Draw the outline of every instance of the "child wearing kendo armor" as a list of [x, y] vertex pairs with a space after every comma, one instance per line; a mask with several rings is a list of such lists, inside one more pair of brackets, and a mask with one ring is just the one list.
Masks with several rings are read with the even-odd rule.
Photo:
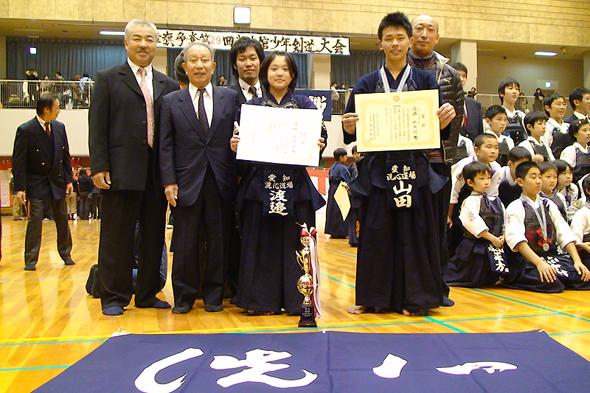
[[445, 280], [449, 286], [472, 287], [480, 287], [494, 285], [501, 276], [508, 273], [508, 269], [505, 263], [503, 248], [504, 242], [504, 207], [498, 197], [490, 197], [486, 193], [490, 187], [492, 174], [489, 166], [481, 162], [475, 161], [465, 166], [462, 171], [462, 175], [468, 186], [472, 189], [472, 193], [463, 202], [459, 217], [465, 229], [464, 237], [456, 250], [455, 256], [451, 259], [445, 276]]
[[[513, 202], [506, 208], [506, 218], [505, 237], [507, 247], [506, 258], [510, 273], [504, 280], [503, 287], [547, 293], [556, 293], [566, 289], [590, 290], [590, 271], [582, 262], [576, 248], [576, 237], [561, 215], [556, 205], [551, 201], [540, 196], [542, 179], [538, 164], [531, 162], [526, 162], [519, 165], [516, 169], [517, 182], [522, 187], [522, 196]], [[566, 252], [560, 254], [558, 246]]]

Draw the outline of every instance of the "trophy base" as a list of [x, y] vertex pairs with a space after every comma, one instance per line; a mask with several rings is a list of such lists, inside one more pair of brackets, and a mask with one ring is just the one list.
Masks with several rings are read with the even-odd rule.
[[317, 327], [317, 325], [315, 319], [315, 309], [313, 305], [304, 305], [304, 303], [301, 307], [301, 315], [298, 327]]

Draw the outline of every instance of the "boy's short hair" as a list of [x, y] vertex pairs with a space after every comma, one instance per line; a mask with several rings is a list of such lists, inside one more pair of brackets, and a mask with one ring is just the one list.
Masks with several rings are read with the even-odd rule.
[[489, 166], [479, 161], [475, 161], [466, 165], [462, 170], [462, 177], [466, 183], [468, 179], [474, 181], [476, 176], [482, 173], [487, 173], [491, 175], [491, 170]]
[[468, 74], [468, 70], [466, 66], [462, 63], [461, 62], [457, 62], [449, 65], [457, 71], [463, 71], [467, 76]]
[[353, 154], [357, 153], [358, 149], [357, 151], [357, 145], [354, 145], [351, 150], [352, 155]]
[[553, 163], [548, 161], [545, 161], [540, 163], [539, 162], [538, 166], [540, 170], [541, 174], [543, 174], [546, 172], [550, 170], [555, 170], [557, 174], [558, 170], [557, 167]]
[[[544, 113], [539, 111], [534, 111], [536, 112], [529, 112], [525, 117], [524, 121], [525, 129], [527, 125], [531, 125], [533, 128], [535, 124], [536, 123], [540, 121], [546, 121], [548, 120], [548, 116]], [[528, 133], [528, 129], [527, 127], [527, 131]]]
[[493, 105], [489, 107], [488, 107], [485, 113], [485, 118], [488, 119], [492, 120], [495, 116], [501, 113], [507, 115], [506, 109], [503, 106], [499, 105]]
[[590, 189], [590, 176], [586, 176], [583, 181], [582, 183], [582, 187], [584, 195], [586, 196], [586, 200], [589, 201], [590, 201], [590, 195], [587, 190]]
[[347, 151], [343, 148], [337, 148], [336, 150], [335, 148], [334, 154], [333, 152], [334, 158], [338, 161], [339, 161], [341, 157], [347, 155]]
[[524, 180], [528, 172], [533, 168], [538, 168], [539, 170], [539, 166], [536, 162], [532, 161], [527, 161], [518, 165], [515, 170], [515, 174], [517, 179], [519, 178], [523, 180]]
[[569, 99], [571, 106], [574, 111], [576, 110], [576, 106], [574, 102], [576, 100], [582, 100], [584, 95], [586, 94], [590, 94], [590, 89], [589, 89], [582, 87], [578, 87], [573, 90], [569, 97]]
[[408, 37], [413, 37], [411, 23], [405, 14], [401, 12], [388, 13], [383, 19], [382, 19], [378, 28], [378, 39], [381, 40], [382, 38], [383, 30], [389, 27], [400, 27], [406, 30]]
[[548, 112], [545, 108], [545, 106], [547, 106], [551, 107], [552, 103], [556, 100], [560, 98], [563, 98], [565, 101], [565, 97], [557, 93], [554, 93], [547, 96], [543, 99], [543, 109], [547, 116], [550, 116], [549, 111]]
[[567, 161], [559, 159], [552, 162], [556, 166], [558, 175], [560, 175], [565, 172], [567, 168], [570, 168], [570, 172], [571, 171], [574, 169], [572, 167]]
[[589, 119], [586, 116], [585, 118], [576, 120], [571, 123], [568, 129], [568, 133], [570, 136], [573, 142], [577, 142], [577, 140], [576, 136], [581, 126], [585, 125], [590, 123]]
[[497, 137], [494, 135], [486, 133], [482, 133], [484, 134], [479, 134], [475, 139], [473, 145], [474, 143], [474, 147], [481, 148], [481, 147], [488, 139], [492, 139], [497, 141]]
[[516, 79], [509, 77], [510, 78], [506, 78], [500, 82], [498, 89], [498, 94], [502, 103], [503, 103], [503, 96], [501, 96], [505, 94], [505, 88], [514, 85], [516, 85], [519, 90], [520, 90], [520, 85], [518, 81]]
[[530, 162], [532, 160], [532, 156], [530, 152], [525, 148], [521, 146], [517, 146], [513, 148], [508, 152], [508, 161], [515, 163], [516, 162], [521, 160], [526, 159]]

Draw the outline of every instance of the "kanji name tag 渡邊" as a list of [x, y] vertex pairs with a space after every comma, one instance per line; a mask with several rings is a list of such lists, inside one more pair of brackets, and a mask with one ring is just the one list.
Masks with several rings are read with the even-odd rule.
[[422, 90], [420, 91], [411, 91], [355, 95], [355, 104], [359, 119], [356, 130], [357, 136], [358, 152], [428, 149], [440, 147], [440, 133], [439, 120], [436, 113], [439, 107], [439, 90]]

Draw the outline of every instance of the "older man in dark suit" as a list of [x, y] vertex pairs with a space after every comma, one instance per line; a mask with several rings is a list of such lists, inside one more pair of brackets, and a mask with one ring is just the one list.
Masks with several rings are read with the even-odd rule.
[[27, 227], [25, 245], [25, 270], [34, 272], [38, 260], [41, 240], [44, 202], [48, 202], [52, 210], [57, 230], [58, 253], [66, 265], [75, 265], [70, 255], [72, 247], [72, 240], [68, 222], [65, 197], [73, 192], [71, 159], [68, 142], [64, 124], [56, 120], [60, 111], [59, 107], [60, 103], [55, 94], [43, 94], [37, 101], [36, 108], [37, 116], [18, 127], [16, 135], [12, 160], [13, 165], [14, 185], [17, 199], [24, 205], [29, 199], [30, 205], [30, 217]]
[[128, 62], [97, 73], [89, 115], [89, 146], [94, 184], [103, 190], [99, 255], [99, 284], [103, 315], [121, 315], [125, 306], [129, 305], [133, 291], [132, 278], [134, 237], [136, 222], [140, 224], [139, 257], [139, 266], [135, 291], [135, 306], [142, 308], [169, 308], [170, 304], [155, 297], [160, 290], [159, 270], [164, 241], [166, 202], [159, 174], [158, 145], [159, 137], [158, 130], [159, 114], [163, 96], [178, 89], [178, 83], [152, 68], [152, 61], [156, 53], [157, 29], [152, 23], [141, 20], [131, 20], [125, 28], [125, 45], [128, 55]]
[[[185, 62], [183, 66], [190, 81], [189, 87], [164, 97], [162, 107], [160, 129], [160, 169], [167, 199], [172, 206], [175, 221], [173, 234], [174, 256], [172, 277], [175, 305], [172, 311], [179, 314], [188, 313], [196, 300], [199, 284], [202, 278], [202, 294], [206, 312], [222, 311], [223, 289], [230, 245], [229, 238], [234, 211], [233, 204], [237, 190], [237, 178], [235, 156], [230, 147], [234, 121], [237, 110], [238, 94], [232, 90], [211, 85], [211, 78], [216, 66], [212, 49], [206, 44], [195, 42], [186, 46], [183, 50]], [[207, 256], [203, 278], [199, 273], [199, 255], [200, 239], [205, 239]]]

